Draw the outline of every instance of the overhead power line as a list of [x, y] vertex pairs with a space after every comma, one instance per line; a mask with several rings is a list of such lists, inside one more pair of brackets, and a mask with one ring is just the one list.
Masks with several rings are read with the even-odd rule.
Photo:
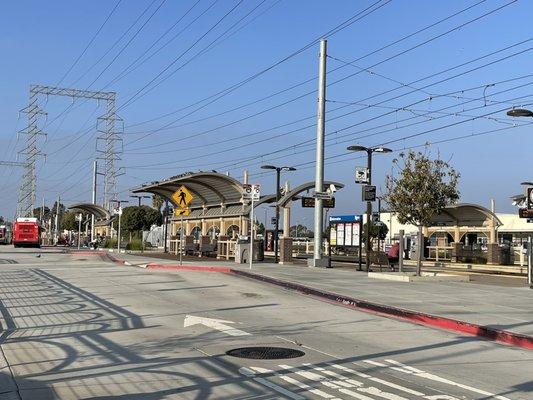
[[[416, 84], [459, 68], [505, 51], [533, 40], [533, 39], [528, 39], [489, 53], [460, 64], [423, 77], [410, 82], [406, 84], [399, 81], [400, 86], [367, 97], [356, 102], [364, 102], [393, 92], [404, 87], [413, 87], [411, 91], [394, 96], [381, 101], [377, 105], [401, 98], [419, 91], [423, 92], [428, 88], [451, 80], [494, 64], [511, 58], [533, 49], [529, 48], [525, 50], [519, 51], [501, 58], [471, 69], [426, 85], [420, 88], [414, 88]], [[143, 150], [150, 148], [160, 147], [166, 145], [201, 135], [206, 134], [231, 125], [251, 117], [250, 116], [226, 124], [181, 138], [165, 142], [162, 144], [158, 144], [142, 147]], [[333, 118], [333, 120], [365, 110], [367, 108], [363, 107]], [[314, 126], [314, 123], [303, 128], [286, 133], [293, 133]], [[349, 107], [349, 104], [337, 108], [333, 111]], [[243, 134], [236, 139], [241, 138], [248, 137], [250, 134]], [[204, 147], [204, 143], [200, 146], [195, 146], [194, 148]], [[312, 115], [307, 118], [316, 118]], [[269, 129], [263, 131], [266, 133]], [[279, 104], [273, 107], [280, 106]]]
[[108, 22], [119, 6], [123, 0], [118, 0], [115, 5], [111, 10], [103, 22], [96, 31], [82, 51], [67, 70], [62, 76], [55, 86], [59, 86], [65, 79], [86, 53], [90, 47], [94, 42], [102, 30]]
[[[406, 40], [432, 28], [468, 11], [477, 6], [485, 2], [487, 0], [481, 0], [469, 6], [415, 31], [400, 38], [353, 60], [354, 63], [360, 61]], [[200, 119], [195, 122], [203, 121], [207, 119], [217, 117], [224, 114], [239, 110], [245, 107], [259, 103], [304, 85], [317, 79], [316, 74], [315, 76], [269, 95], [237, 107], [222, 113], [218, 113], [205, 118]], [[184, 107], [151, 119], [127, 125], [126, 128], [137, 126], [156, 121], [178, 113], [201, 103], [219, 95], [233, 87], [229, 87], [215, 94]], [[332, 69], [328, 72], [329, 74], [345, 67], [344, 65]], [[159, 131], [170, 129], [168, 124], [156, 130]], [[182, 116], [177, 120], [171, 122], [171, 124], [186, 117]], [[177, 126], [182, 126], [190, 123], [188, 123]], [[317, 43], [316, 39], [313, 44]]]
[[207, 101], [208, 102], [190, 112], [182, 118], [189, 116], [224, 97], [269, 71], [310, 48], [318, 42], [323, 37], [331, 36], [348, 27], [354, 23], [376, 11], [390, 2], [392, 0], [387, 0], [381, 4], [382, 0], [378, 0], [370, 6], [361, 11], [358, 12], [347, 20], [337, 26], [304, 46], [278, 61], [239, 82], [216, 93], [179, 110], [180, 111], [196, 106]]
[[[382, 60], [375, 63], [370, 66], [366, 67], [366, 69], [370, 69], [396, 58], [435, 40], [459, 29], [480, 19], [488, 16], [515, 2], [517, 0], [512, 0], [512, 1], [502, 6], [498, 7], [468, 21], [450, 29], [445, 32], [432, 37], [405, 50], [399, 52]], [[226, 126], [246, 120], [273, 110], [286, 105], [315, 93], [315, 89], [300, 95], [292, 98], [276, 105], [255, 113], [248, 117], [234, 121], [225, 125]], [[215, 128], [210, 130], [167, 141], [154, 145], [143, 147], [146, 148], [152, 148], [170, 144], [189, 138], [194, 137], [215, 131]], [[171, 125], [167, 124], [164, 127], [153, 130], [134, 140], [124, 147], [126, 148], [130, 145], [150, 136], [155, 133], [163, 129], [170, 129]], [[329, 87], [344, 81], [363, 72], [364, 71], [359, 71], [336, 80], [326, 85]], [[181, 119], [186, 116], [179, 118]]]

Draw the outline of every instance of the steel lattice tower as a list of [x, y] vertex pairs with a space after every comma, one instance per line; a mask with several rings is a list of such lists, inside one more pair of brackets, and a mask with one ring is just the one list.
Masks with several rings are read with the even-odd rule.
[[[64, 96], [74, 98], [93, 99], [99, 101], [106, 101], [106, 113], [98, 119], [97, 130], [102, 134], [97, 137], [97, 152], [104, 154], [100, 158], [104, 160], [104, 190], [103, 203], [105, 208], [110, 209], [110, 203], [117, 198], [117, 178], [119, 174], [116, 168], [116, 161], [120, 159], [119, 154], [123, 151], [117, 147], [117, 143], [122, 141], [121, 137], [123, 126], [120, 131], [116, 131], [117, 121], [122, 121], [116, 114], [116, 92], [93, 91], [37, 85], [30, 85], [29, 105], [20, 111], [28, 115], [28, 126], [19, 133], [27, 135], [25, 147], [18, 153], [24, 156], [24, 162], [16, 163], [4, 162], [3, 165], [15, 165], [25, 167], [20, 187], [17, 208], [17, 217], [25, 217], [32, 216], [36, 198], [36, 160], [40, 153], [37, 147], [37, 139], [39, 135], [46, 135], [38, 127], [38, 116], [47, 114], [38, 106], [38, 95], [53, 96]], [[99, 140], [104, 140], [104, 150], [98, 149]], [[104, 123], [103, 129], [99, 129], [102, 122]]]
[[47, 114], [38, 106], [38, 91], [33, 90], [34, 86], [30, 86], [29, 105], [20, 111], [26, 114], [28, 119], [28, 127], [18, 132], [27, 136], [25, 147], [17, 153], [24, 157], [23, 165], [24, 171], [19, 190], [16, 215], [18, 217], [32, 217], [36, 198], [36, 166], [37, 156], [41, 155], [37, 147], [37, 138], [41, 135], [47, 135], [38, 128], [38, 117]]

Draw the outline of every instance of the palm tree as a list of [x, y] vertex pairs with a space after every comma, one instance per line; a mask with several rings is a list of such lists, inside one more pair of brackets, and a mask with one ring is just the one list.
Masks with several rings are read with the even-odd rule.
[[159, 212], [161, 212], [161, 209], [165, 201], [165, 200], [161, 195], [155, 194], [152, 197], [152, 207], [156, 209]]

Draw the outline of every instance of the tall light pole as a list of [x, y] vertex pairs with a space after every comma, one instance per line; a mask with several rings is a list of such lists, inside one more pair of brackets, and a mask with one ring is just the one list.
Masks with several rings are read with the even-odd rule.
[[151, 196], [143, 195], [130, 195], [131, 198], [137, 198], [138, 200], [138, 207], [141, 207], [142, 203], [142, 199], [145, 198], [151, 198]]
[[[371, 179], [372, 173], [372, 153], [389, 153], [393, 151], [389, 148], [379, 147], [368, 147], [357, 145], [347, 147], [347, 150], [355, 152], [367, 152], [367, 171], [368, 169], [367, 185], [371, 185], [372, 181]], [[370, 239], [371, 223], [372, 205], [372, 201], [367, 201], [366, 218], [366, 222], [367, 228], [365, 232], [365, 252], [366, 268], [367, 272], [369, 271], [370, 261]]]
[[[528, 283], [529, 287], [533, 289], [533, 239], [532, 235], [529, 235], [528, 240]], [[516, 117], [533, 117], [533, 111], [526, 109], [518, 108], [514, 108], [506, 112], [507, 116]], [[532, 182], [522, 182], [522, 185], [528, 185]], [[528, 204], [529, 202], [526, 195], [525, 203]]]
[[279, 210], [280, 190], [280, 176], [282, 171], [295, 171], [297, 168], [286, 166], [278, 167], [271, 165], [264, 165], [260, 167], [263, 169], [274, 170], [276, 171], [276, 199], [275, 226], [274, 239], [275, 263], [278, 263], [279, 259], [278, 255], [279, 249], [278, 245], [279, 233], [278, 235], [279, 227]]
[[[327, 40], [322, 38], [320, 42], [319, 65], [318, 90], [317, 107], [316, 157], [315, 172], [315, 193], [320, 193], [324, 190], [323, 186], [324, 176], [324, 153], [325, 131], [326, 95], [326, 82]], [[323, 208], [323, 202], [321, 198], [316, 198], [314, 212], [314, 245], [313, 258], [309, 260], [309, 266], [314, 267], [325, 267], [329, 264], [322, 258]]]

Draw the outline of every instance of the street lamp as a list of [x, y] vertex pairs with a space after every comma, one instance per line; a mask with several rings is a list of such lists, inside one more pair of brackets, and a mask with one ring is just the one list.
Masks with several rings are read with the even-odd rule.
[[[530, 235], [528, 239], [528, 284], [533, 290], [533, 237]], [[518, 108], [514, 108], [506, 112], [507, 116], [516, 117], [533, 117], [533, 111], [526, 109]], [[528, 202], [527, 195], [522, 198], [517, 198], [520, 196], [514, 196], [513, 201], [514, 204], [520, 204], [523, 200], [523, 203], [527, 206]], [[533, 185], [533, 182], [522, 182], [521, 185], [528, 186]]]
[[509, 116], [514, 117], [533, 117], [533, 111], [526, 109], [517, 108], [513, 108], [505, 113]]
[[280, 176], [282, 171], [296, 171], [296, 168], [287, 166], [277, 167], [273, 165], [263, 165], [260, 169], [275, 170], [276, 172], [276, 203], [275, 230], [274, 235], [275, 259], [275, 263], [278, 263], [278, 246], [279, 216], [279, 211], [280, 189]]
[[[354, 145], [347, 147], [347, 151], [360, 152], [367, 152], [367, 168], [368, 170], [367, 185], [371, 185], [372, 163], [372, 153], [389, 153], [393, 151], [389, 148], [381, 147], [367, 147], [359, 145]], [[371, 201], [367, 201], [366, 220], [367, 230], [366, 228], [365, 247], [365, 252], [366, 268], [367, 272], [369, 271], [370, 259], [370, 235], [371, 225], [372, 203]]]
[[151, 198], [151, 196], [143, 195], [130, 195], [131, 198], [137, 198], [138, 200], [138, 206], [141, 207], [142, 203], [142, 199], [145, 198]]

